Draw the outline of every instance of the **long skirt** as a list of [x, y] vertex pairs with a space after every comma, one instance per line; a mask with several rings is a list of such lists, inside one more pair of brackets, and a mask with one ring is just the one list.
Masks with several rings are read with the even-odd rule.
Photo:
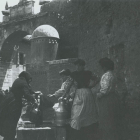
[[22, 102], [20, 101], [15, 100], [14, 95], [11, 93], [5, 97], [4, 98], [2, 102], [0, 104], [0, 135], [4, 137], [5, 140], [13, 140], [16, 134], [16, 130], [17, 124], [21, 114], [22, 106]]
[[97, 140], [98, 138], [97, 134], [98, 132], [98, 123], [94, 123], [88, 126], [84, 127], [83, 127], [79, 130], [74, 129], [69, 126], [67, 126], [66, 131], [66, 140]]
[[120, 140], [119, 136], [120, 136], [119, 130], [120, 122], [120, 105], [119, 105], [120, 103], [117, 96], [116, 96], [112, 94], [112, 96], [110, 93], [110, 95], [102, 97], [102, 98], [98, 100], [99, 118], [99, 128], [100, 132], [101, 140]]

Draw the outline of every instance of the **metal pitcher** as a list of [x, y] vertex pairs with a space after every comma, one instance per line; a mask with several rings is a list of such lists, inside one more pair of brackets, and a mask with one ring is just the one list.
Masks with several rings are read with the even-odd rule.
[[56, 126], [65, 126], [69, 118], [68, 112], [66, 108], [67, 106], [66, 101], [62, 99], [63, 100], [59, 100], [59, 105], [57, 109], [55, 111], [55, 118], [54, 122]]

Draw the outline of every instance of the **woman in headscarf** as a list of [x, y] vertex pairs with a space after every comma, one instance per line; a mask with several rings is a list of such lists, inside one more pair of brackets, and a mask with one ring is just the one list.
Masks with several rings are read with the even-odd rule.
[[71, 113], [71, 117], [70, 126], [71, 126], [70, 131], [68, 135], [68, 139], [71, 140], [92, 140], [94, 139], [94, 135], [96, 132], [98, 124], [98, 118], [95, 100], [93, 95], [91, 91], [92, 85], [90, 84], [92, 80], [93, 86], [95, 86], [98, 81], [98, 79], [95, 75], [93, 76], [91, 71], [89, 71], [85, 70], [85, 61], [81, 59], [79, 59], [74, 62], [74, 63], [76, 66], [77, 71], [72, 72], [71, 77], [73, 78], [74, 82], [75, 85], [76, 83], [76, 88], [75, 95], [72, 107]]
[[35, 101], [34, 97], [32, 96], [33, 92], [31, 89], [30, 85], [29, 85], [32, 80], [32, 79], [31, 75], [27, 72], [24, 71], [19, 74], [19, 78], [16, 79], [13, 84], [10, 91], [11, 93], [7, 96], [4, 99], [0, 105], [0, 135], [4, 137], [4, 140], [13, 140], [15, 139], [16, 131], [17, 124], [21, 114], [22, 106], [22, 98], [24, 98], [28, 101], [32, 103], [36, 102]]
[[99, 60], [99, 63], [104, 74], [102, 76], [100, 83], [100, 91], [101, 92], [97, 93], [97, 98], [99, 113], [99, 123], [100, 135], [102, 140], [120, 140], [120, 138], [118, 138], [119, 134], [118, 132], [119, 116], [119, 101], [116, 90], [117, 83], [116, 81], [116, 77], [113, 71], [114, 69], [114, 62], [108, 58], [103, 58]]

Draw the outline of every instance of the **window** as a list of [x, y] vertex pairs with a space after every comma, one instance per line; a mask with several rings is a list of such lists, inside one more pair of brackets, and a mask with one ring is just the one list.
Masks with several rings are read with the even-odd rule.
[[18, 55], [18, 64], [20, 65], [24, 65], [25, 63], [25, 54], [21, 52], [19, 52]]

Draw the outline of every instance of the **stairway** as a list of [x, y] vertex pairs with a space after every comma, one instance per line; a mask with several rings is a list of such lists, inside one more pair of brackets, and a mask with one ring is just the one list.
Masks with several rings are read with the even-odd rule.
[[6, 77], [7, 70], [11, 68], [11, 64], [9, 63], [0, 62], [0, 88], [2, 88], [4, 81]]

